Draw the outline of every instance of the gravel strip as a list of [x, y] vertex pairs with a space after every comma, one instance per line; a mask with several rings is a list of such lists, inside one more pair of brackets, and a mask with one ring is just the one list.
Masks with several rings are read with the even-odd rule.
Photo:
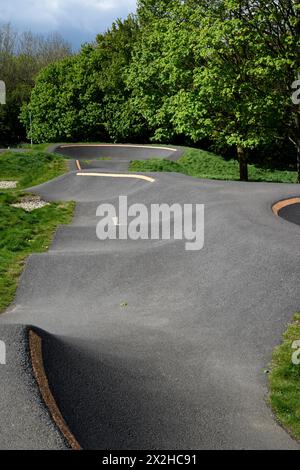
[[11, 204], [12, 207], [21, 208], [28, 212], [30, 212], [34, 210], [39, 209], [48, 205], [50, 204], [44, 201], [38, 196], [24, 196], [19, 203], [17, 203]]
[[18, 181], [0, 181], [0, 189], [15, 189], [17, 186]]

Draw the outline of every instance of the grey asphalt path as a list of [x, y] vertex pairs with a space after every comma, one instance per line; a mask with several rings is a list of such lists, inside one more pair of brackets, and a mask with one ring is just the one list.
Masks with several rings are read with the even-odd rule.
[[[35, 379], [29, 352], [28, 336], [30, 327], [19, 325], [1, 325], [0, 331], [1, 341], [5, 342], [7, 352], [6, 357], [6, 365], [0, 365], [0, 394], [1, 398], [0, 411], [1, 416], [0, 425], [0, 437], [1, 449], [16, 449], [25, 450], [29, 449], [42, 450], [45, 448], [64, 449], [68, 448], [67, 443], [50, 418], [48, 411], [45, 407], [41, 398], [40, 392]], [[37, 334], [43, 333], [38, 331]]]
[[[25, 268], [14, 304], [0, 319], [0, 325], [33, 324], [51, 333], [44, 341], [45, 366], [51, 388], [66, 421], [82, 446], [91, 449], [299, 449], [298, 444], [276, 423], [266, 402], [267, 390], [265, 370], [268, 366], [274, 346], [280, 343], [286, 324], [300, 307], [299, 277], [300, 273], [300, 227], [273, 215], [271, 208], [276, 201], [293, 196], [299, 196], [300, 187], [292, 185], [207, 181], [176, 174], [152, 174], [156, 182], [98, 177], [77, 177], [75, 171], [36, 188], [35, 192], [50, 200], [77, 200], [76, 215], [71, 226], [59, 228], [49, 252], [31, 256]], [[96, 208], [102, 202], [117, 203], [119, 195], [128, 195], [129, 203], [205, 203], [205, 248], [198, 252], [186, 252], [183, 241], [98, 241], [96, 237]], [[0, 436], [0, 448], [14, 447], [13, 436], [9, 442]], [[37, 426], [31, 433], [38, 436], [43, 430]], [[45, 449], [56, 447], [44, 440]]]
[[154, 158], [165, 158], [173, 161], [179, 159], [184, 152], [185, 148], [183, 147], [178, 148], [170, 146], [161, 147], [156, 145], [142, 146], [144, 145], [131, 145], [130, 147], [121, 145], [91, 144], [89, 146], [69, 144], [57, 144], [49, 147], [48, 151], [60, 154], [70, 159], [70, 170], [76, 170], [75, 160], [78, 160], [82, 169], [102, 169], [106, 171], [127, 171], [131, 161], [138, 160], [142, 160]]

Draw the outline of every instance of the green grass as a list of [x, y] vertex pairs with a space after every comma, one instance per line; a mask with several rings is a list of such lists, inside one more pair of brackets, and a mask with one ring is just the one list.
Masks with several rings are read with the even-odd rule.
[[60, 175], [66, 172], [67, 168], [67, 162], [62, 156], [39, 151], [15, 152], [8, 151], [0, 155], [0, 180], [18, 180], [18, 189], [21, 189], [43, 183]]
[[111, 161], [112, 159], [112, 157], [98, 157], [91, 160], [92, 159], [87, 159], [83, 160], [83, 163], [87, 165], [91, 164], [93, 160], [94, 161]]
[[[11, 207], [11, 204], [18, 202], [25, 194], [20, 189], [15, 190], [0, 190], [0, 312], [7, 308], [12, 301], [14, 297], [20, 275], [26, 258], [30, 253], [46, 251], [59, 224], [70, 224], [74, 211], [74, 203], [53, 203], [32, 212], [26, 212], [22, 209]], [[26, 153], [17, 153], [7, 152], [0, 155], [0, 180], [19, 180], [18, 189], [42, 183], [59, 175], [66, 171], [66, 164], [63, 158], [56, 155], [47, 154], [37, 151]]]
[[[186, 150], [183, 156], [177, 161], [155, 158], [147, 160], [138, 160], [130, 162], [130, 171], [147, 172], [177, 172], [198, 178], [222, 180], [239, 180], [239, 163], [235, 160], [227, 160], [213, 153], [197, 149], [190, 149]], [[296, 171], [284, 171], [261, 168], [251, 164], [248, 165], [249, 177], [249, 181], [266, 182], [291, 183], [297, 183], [297, 178]]]
[[25, 149], [33, 151], [42, 151], [42, 152], [46, 151], [49, 146], [53, 144], [49, 143], [33, 144], [32, 147], [30, 143], [24, 143], [26, 144], [21, 144], [17, 147], [20, 148]]
[[[283, 337], [283, 343], [274, 350], [271, 368], [271, 372], [269, 376], [270, 396], [270, 403], [278, 419], [287, 430], [295, 437], [300, 440], [300, 364], [295, 366], [292, 362], [292, 355], [296, 350], [292, 348], [292, 343], [297, 340], [300, 340], [300, 314], [296, 314], [293, 321], [288, 327]], [[300, 353], [298, 357], [300, 358]]]

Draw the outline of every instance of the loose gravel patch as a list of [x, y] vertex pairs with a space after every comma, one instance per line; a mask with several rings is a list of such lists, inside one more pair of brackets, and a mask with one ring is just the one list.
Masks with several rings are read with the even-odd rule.
[[30, 212], [34, 210], [39, 209], [48, 205], [50, 204], [43, 200], [38, 196], [26, 196], [21, 199], [19, 203], [15, 203], [11, 205], [12, 207], [21, 208], [28, 212]]
[[18, 181], [0, 181], [0, 189], [15, 189], [17, 186]]

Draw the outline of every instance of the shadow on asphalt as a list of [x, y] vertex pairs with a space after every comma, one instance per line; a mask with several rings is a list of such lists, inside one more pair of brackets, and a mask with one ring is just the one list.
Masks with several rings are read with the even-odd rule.
[[[163, 421], [167, 413], [163, 406], [166, 399], [172, 400], [172, 391], [166, 393], [165, 380], [156, 369], [150, 372], [150, 380], [156, 382], [155, 388], [157, 393], [147, 390], [149, 383], [149, 371], [144, 371], [145, 386], [141, 385], [141, 373], [142, 365], [139, 360], [122, 359], [111, 355], [94, 353], [102, 347], [95, 347], [95, 342], [78, 340], [74, 338], [48, 336], [44, 337], [43, 346], [44, 363], [51, 390], [68, 425], [80, 444], [85, 449], [150, 449], [149, 442], [157, 446], [160, 440], [158, 431], [160, 424], [157, 418], [161, 415]], [[171, 413], [178, 416], [179, 411], [174, 408]]]
[[295, 224], [300, 225], [300, 203], [296, 203], [298, 204], [292, 204], [287, 206], [283, 208], [279, 211], [278, 215], [284, 219]]

